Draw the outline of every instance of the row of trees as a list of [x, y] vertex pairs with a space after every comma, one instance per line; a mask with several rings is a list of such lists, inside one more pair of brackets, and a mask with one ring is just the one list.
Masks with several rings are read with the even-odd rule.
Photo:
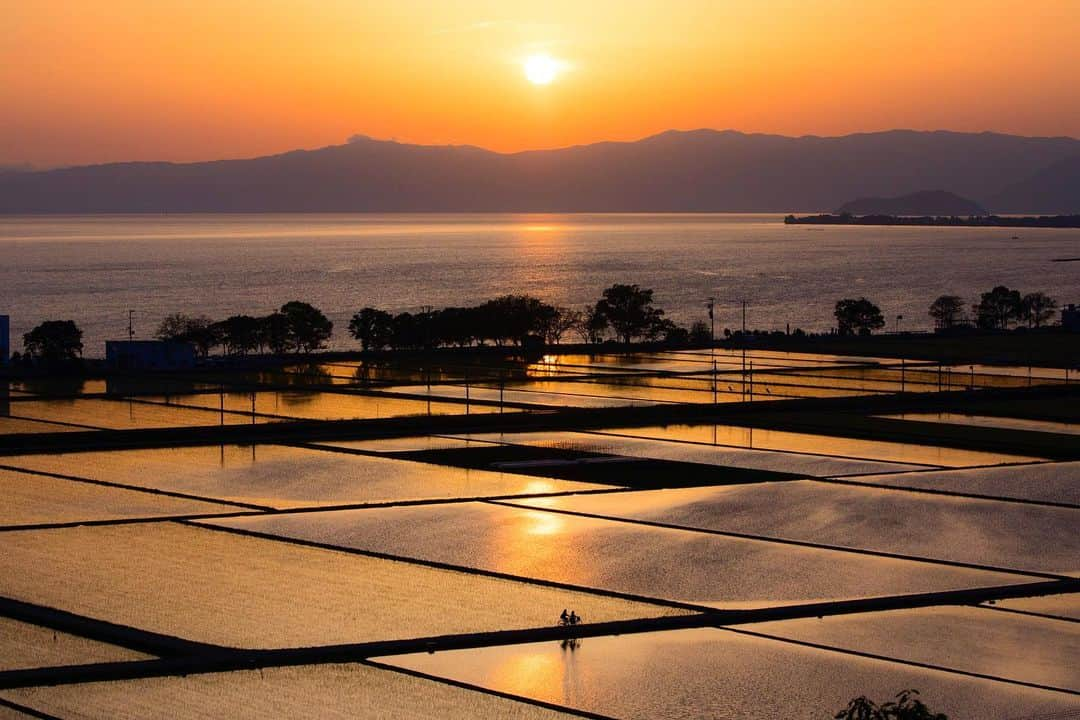
[[[928, 313], [934, 320], [936, 328], [941, 330], [974, 325], [981, 329], [995, 330], [1005, 330], [1018, 323], [1025, 323], [1032, 328], [1043, 327], [1053, 316], [1059, 305], [1056, 300], [1043, 292], [1035, 292], [1022, 295], [1019, 291], [1002, 285], [981, 294], [979, 302], [970, 305], [970, 316], [966, 301], [958, 295], [941, 295], [930, 305]], [[834, 311], [837, 322], [837, 330], [840, 335], [867, 334], [885, 327], [885, 319], [879, 307], [862, 296], [857, 299], [846, 298], [837, 302]]]
[[1003, 286], [998, 286], [980, 295], [979, 303], [970, 304], [970, 316], [967, 311], [969, 307], [962, 297], [955, 295], [941, 295], [930, 305], [929, 314], [934, 320], [937, 328], [943, 330], [973, 324], [982, 329], [1008, 329], [1012, 324], [1026, 323], [1028, 327], [1039, 328], [1046, 324], [1054, 315], [1058, 307], [1056, 299], [1040, 291], [1021, 295], [1020, 291]]
[[709, 341], [708, 329], [701, 323], [688, 330], [665, 318], [663, 310], [653, 305], [653, 291], [634, 285], [616, 284], [606, 289], [595, 304], [579, 310], [550, 304], [529, 295], [505, 295], [471, 307], [451, 307], [414, 313], [405, 312], [394, 315], [378, 308], [366, 307], [355, 314], [349, 324], [349, 332], [366, 351], [386, 348], [411, 349], [442, 346], [461, 347], [491, 343], [496, 346], [536, 344], [556, 344], [572, 333], [585, 343], [599, 343], [611, 332], [625, 344], [637, 339], [678, 343]]
[[[491, 343], [497, 346], [556, 344], [572, 332], [583, 342], [597, 344], [611, 335], [625, 344], [640, 339], [677, 344], [706, 344], [713, 338], [706, 322], [697, 320], [689, 330], [674, 323], [653, 302], [653, 291], [636, 285], [616, 284], [604, 290], [599, 301], [580, 310], [551, 305], [529, 295], [505, 295], [471, 307], [453, 307], [395, 314], [371, 307], [363, 308], [350, 319], [347, 332], [366, 350], [462, 347]], [[259, 353], [308, 353], [325, 347], [333, 333], [333, 324], [316, 306], [293, 300], [267, 316], [234, 315], [222, 321], [176, 313], [164, 318], [155, 334], [157, 338], [191, 343], [203, 358], [219, 347], [228, 355]], [[1035, 329], [1049, 322], [1058, 306], [1055, 299], [1039, 291], [1027, 294], [1000, 285], [981, 295], [968, 316], [966, 302], [958, 295], [941, 295], [930, 305], [929, 313], [940, 330], [973, 324], [984, 329], [1006, 329], [1020, 321]], [[23, 336], [26, 358], [51, 363], [72, 361], [82, 356], [82, 332], [72, 320], [44, 322]], [[834, 309], [839, 335], [869, 334], [886, 326], [880, 307], [862, 297], [840, 299]]]
[[215, 348], [220, 347], [228, 355], [245, 355], [252, 352], [281, 354], [310, 352], [324, 347], [332, 335], [333, 323], [317, 308], [301, 301], [293, 301], [283, 304], [278, 311], [265, 316], [234, 315], [224, 320], [215, 322], [204, 316], [191, 316], [179, 313], [172, 314], [163, 319], [156, 333], [157, 339], [192, 343], [199, 355], [205, 357]]
[[[580, 310], [553, 305], [528, 295], [504, 295], [471, 307], [452, 307], [394, 314], [369, 306], [354, 314], [348, 325], [349, 334], [359, 341], [363, 350], [465, 347], [490, 343], [496, 346], [559, 343], [571, 332], [587, 343], [600, 343], [611, 333], [626, 344], [638, 339], [659, 340], [671, 343], [708, 342], [708, 328], [701, 322], [688, 331], [665, 317], [663, 310], [653, 305], [653, 291], [634, 285], [617, 284], [606, 289], [596, 303]], [[236, 315], [221, 321], [178, 313], [165, 317], [155, 334], [158, 339], [192, 343], [201, 357], [220, 347], [228, 355], [270, 352], [276, 354], [310, 352], [325, 347], [333, 332], [333, 324], [319, 309], [307, 303], [293, 300], [268, 316]]]

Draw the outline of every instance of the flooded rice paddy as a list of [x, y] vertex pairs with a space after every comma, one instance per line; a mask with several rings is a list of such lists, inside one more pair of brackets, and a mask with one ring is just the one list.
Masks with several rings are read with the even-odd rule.
[[586, 496], [556, 497], [513, 501], [519, 505], [766, 537], [963, 563], [1059, 574], [1080, 574], [1080, 533], [1075, 533], [1078, 512], [1072, 509], [967, 498], [947, 497], [801, 480], [782, 483], [741, 484], [717, 487], [631, 492]]
[[[69, 718], [238, 717], [522, 718], [723, 719], [828, 718], [860, 694], [880, 701], [913, 686], [929, 706], [955, 720], [1055, 717], [1079, 707], [1080, 448], [1063, 402], [1043, 415], [1039, 398], [993, 405], [947, 407], [958, 391], [1064, 384], [1063, 371], [759, 350], [603, 352], [519, 360], [351, 360], [161, 378], [30, 379], [0, 389], [0, 694], [0, 718], [34, 715]], [[772, 400], [821, 399], [797, 424], [770, 426]], [[557, 625], [565, 608], [583, 621], [571, 631]]]
[[830, 716], [855, 696], [890, 697], [901, 688], [918, 688], [925, 703], [957, 720], [1035, 716], [1076, 708], [1074, 696], [797, 645], [715, 629], [705, 629], [586, 639], [573, 649], [563, 649], [557, 642], [384, 658], [390, 664], [494, 690], [630, 720], [661, 718], [814, 718]]
[[444, 467], [423, 463], [329, 451], [271, 445], [245, 446], [219, 446], [41, 455], [12, 456], [2, 459], [9, 466], [40, 472], [69, 473], [88, 479], [248, 505], [283, 508], [317, 505], [342, 505], [453, 498], [536, 494], [599, 489], [603, 486], [483, 470]]

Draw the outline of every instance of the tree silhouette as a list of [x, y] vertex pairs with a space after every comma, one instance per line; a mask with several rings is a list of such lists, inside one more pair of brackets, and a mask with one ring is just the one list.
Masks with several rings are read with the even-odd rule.
[[227, 353], [237, 355], [245, 355], [259, 347], [260, 343], [260, 320], [248, 315], [235, 315], [215, 324], [215, 329]]
[[643, 289], [637, 285], [615, 284], [603, 291], [602, 297], [596, 304], [596, 312], [605, 318], [623, 342], [629, 344], [634, 337], [646, 336], [653, 329], [663, 316], [663, 311], [652, 306], [653, 290]]
[[193, 319], [191, 316], [181, 313], [173, 313], [163, 318], [157, 330], [155, 335], [158, 339], [167, 341], [174, 340], [179, 340], [184, 334], [188, 332], [189, 326]]
[[669, 345], [684, 345], [688, 343], [690, 335], [688, 330], [669, 319], [665, 318], [660, 318], [647, 330], [646, 337], [650, 340], [660, 340]]
[[883, 717], [881, 713], [881, 709], [875, 703], [865, 696], [861, 696], [849, 701], [846, 708], [834, 715], [834, 720], [881, 720]]
[[543, 335], [553, 322], [557, 313], [556, 308], [534, 297], [526, 295], [504, 295], [488, 301], [477, 308], [477, 334], [491, 338], [498, 346], [508, 341], [518, 345], [524, 345], [529, 335]]
[[72, 320], [44, 321], [23, 336], [24, 349], [26, 357], [52, 364], [74, 361], [80, 358], [83, 350], [82, 331]]
[[1040, 327], [1053, 316], [1058, 306], [1057, 300], [1041, 292], [1034, 292], [1022, 296], [1020, 303], [1020, 316], [1027, 321], [1030, 327]]
[[1023, 311], [1021, 294], [1016, 290], [1012, 290], [1004, 286], [997, 286], [988, 292], [981, 294], [979, 303], [974, 308], [977, 323], [980, 328], [989, 329], [1007, 329], [1012, 321], [1019, 318]]
[[276, 312], [259, 319], [260, 328], [259, 329], [260, 347], [267, 347], [273, 354], [282, 355], [294, 347], [289, 331], [288, 320], [284, 314]]
[[310, 304], [299, 301], [290, 301], [281, 306], [280, 313], [285, 319], [288, 338], [291, 346], [297, 353], [308, 352], [324, 347], [332, 334], [333, 323], [319, 310]]
[[596, 305], [592, 305], [587, 307], [581, 314], [581, 320], [580, 324], [576, 329], [583, 342], [590, 344], [597, 344], [601, 342], [609, 326], [607, 318], [598, 309]]
[[840, 335], [868, 335], [874, 330], [884, 327], [885, 321], [880, 309], [874, 303], [862, 297], [857, 299], [842, 299], [836, 303], [834, 314], [838, 323], [838, 331]]
[[166, 341], [185, 342], [193, 344], [200, 356], [206, 357], [212, 348], [221, 344], [223, 335], [220, 325], [216, 325], [208, 316], [191, 316], [181, 313], [174, 313], [165, 317], [159, 325], [156, 335], [158, 339]]
[[712, 334], [709, 324], [703, 320], [697, 320], [691, 326], [688, 337], [689, 342], [694, 345], [708, 345], [712, 340]]
[[379, 350], [389, 344], [393, 334], [393, 317], [387, 312], [371, 307], [366, 307], [353, 315], [348, 327], [349, 334], [361, 343], [362, 350]]
[[554, 312], [546, 320], [543, 334], [546, 341], [551, 344], [559, 344], [566, 333], [578, 327], [583, 321], [583, 315], [581, 311], [555, 305]]
[[907, 689], [897, 694], [895, 700], [879, 705], [864, 696], [851, 700], [845, 708], [834, 715], [834, 720], [949, 720], [945, 714], [934, 713], [919, 699], [917, 690]]
[[930, 305], [928, 313], [935, 321], [937, 329], [948, 329], [958, 324], [962, 320], [965, 303], [961, 297], [954, 295], [941, 295]]

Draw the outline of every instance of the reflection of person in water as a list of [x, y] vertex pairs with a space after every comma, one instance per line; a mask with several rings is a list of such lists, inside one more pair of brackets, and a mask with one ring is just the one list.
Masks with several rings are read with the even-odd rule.
[[572, 652], [576, 650], [580, 645], [582, 641], [578, 638], [566, 638], [561, 641], [560, 644], [562, 650], [569, 650]]

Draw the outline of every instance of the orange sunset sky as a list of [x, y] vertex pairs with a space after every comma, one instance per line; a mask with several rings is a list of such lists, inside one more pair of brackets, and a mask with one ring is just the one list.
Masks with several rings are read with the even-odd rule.
[[[0, 162], [46, 166], [132, 159], [192, 160], [240, 157], [340, 143], [354, 133], [421, 143], [466, 143], [506, 151], [640, 137], [671, 128], [731, 128], [752, 132], [827, 135], [896, 128], [986, 130], [1033, 135], [1080, 135], [1080, 0], [385, 0], [0, 0]], [[546, 85], [528, 81], [523, 64], [532, 56], [554, 73]]]

